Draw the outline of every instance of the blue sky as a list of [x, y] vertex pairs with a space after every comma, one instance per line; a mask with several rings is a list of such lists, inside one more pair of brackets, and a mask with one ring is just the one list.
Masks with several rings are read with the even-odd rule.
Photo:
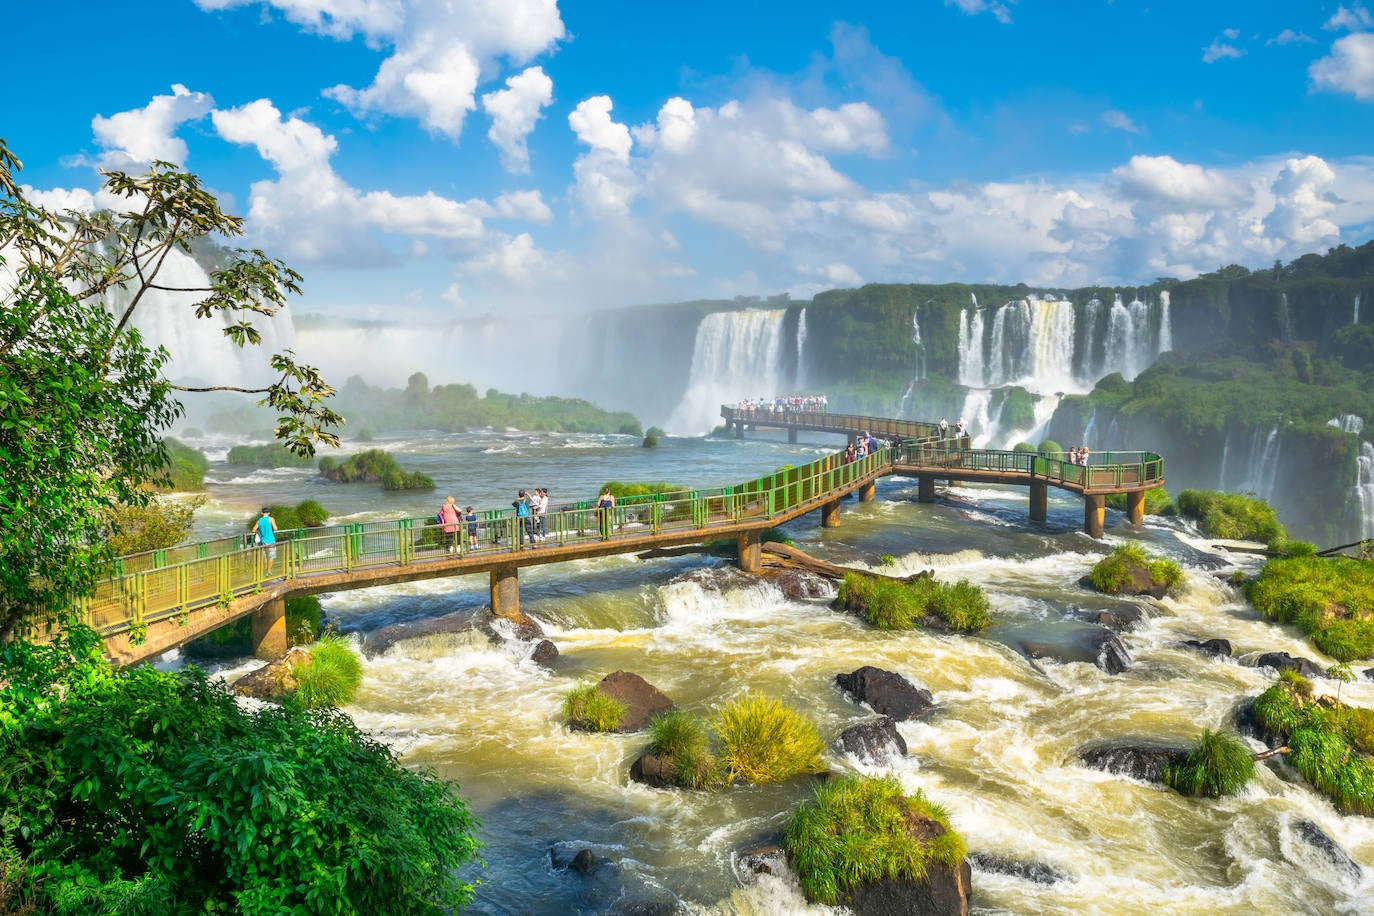
[[1374, 15], [1361, 3], [918, 0], [845, 4], [765, 0], [677, 4], [598, 0], [156, 0], [112, 39], [108, 4], [74, 0], [10, 10], [8, 72], [31, 74], [0, 103], [0, 133], [27, 166], [21, 176], [34, 198], [54, 206], [98, 206], [99, 166], [135, 169], [153, 157], [184, 163], [248, 220], [249, 242], [285, 259], [307, 276], [301, 311], [363, 317], [454, 317], [788, 292], [795, 297], [867, 282], [1026, 282], [1039, 287], [1145, 283], [1161, 275], [1185, 277], [1232, 262], [1258, 266], [1374, 236]]

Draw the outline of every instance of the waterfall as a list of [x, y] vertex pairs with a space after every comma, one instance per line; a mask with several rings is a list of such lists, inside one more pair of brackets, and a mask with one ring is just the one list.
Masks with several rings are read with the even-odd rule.
[[1096, 420], [1096, 408], [1091, 413], [1083, 431], [1082, 440], [1083, 445], [1094, 451], [1100, 451], [1101, 447], [1097, 437]]
[[958, 338], [958, 379], [961, 384], [972, 387], [984, 385], [983, 336], [983, 310], [976, 308], [961, 311]]
[[1361, 294], [1357, 291], [1354, 295], [1353, 306], [1353, 313], [1352, 324], [1357, 325], [1359, 324], [1359, 320], [1361, 300]]
[[919, 319], [919, 307], [913, 310], [912, 323], [912, 342], [915, 352], [915, 364], [912, 378], [905, 391], [900, 402], [897, 417], [904, 417], [907, 404], [917, 385], [926, 378], [926, 351], [922, 340]]
[[1359, 536], [1363, 539], [1374, 538], [1374, 444], [1363, 440], [1360, 444], [1360, 451], [1357, 461], [1357, 479], [1354, 494], [1359, 513]]
[[[1033, 423], [1029, 428], [1007, 430], [998, 436], [999, 441], [995, 441], [988, 444], [1005, 449], [1012, 449], [1017, 443], [1026, 442], [1037, 445], [1047, 437], [1048, 428], [1053, 415], [1061, 400], [1060, 395], [1045, 395], [1035, 399], [1033, 406]], [[995, 428], [1000, 429], [1004, 400], [997, 411]]]
[[1344, 432], [1356, 435], [1360, 435], [1363, 431], [1365, 424], [1363, 418], [1357, 415], [1351, 414], [1343, 414], [1328, 421], [1326, 425], [1337, 428]]
[[1262, 428], [1257, 425], [1252, 438], [1249, 463], [1245, 477], [1240, 487], [1242, 491], [1252, 492], [1260, 498], [1269, 501], [1272, 496], [1276, 479], [1281, 440], [1279, 433], [1279, 426], [1276, 422], [1261, 442]]
[[1226, 492], [1225, 480], [1231, 440], [1231, 431], [1228, 429], [1224, 442], [1219, 471], [1217, 489], [1222, 492]]
[[[971, 388], [966, 395], [960, 418], [970, 434], [972, 446], [976, 448], [986, 448], [995, 431], [996, 417], [989, 411], [992, 393], [991, 389]], [[1000, 404], [997, 416], [1000, 416]]]
[[667, 423], [667, 431], [681, 435], [701, 435], [718, 425], [720, 405], [735, 403], [744, 398], [772, 397], [784, 393], [785, 382], [779, 378], [785, 313], [784, 309], [719, 312], [703, 317], [697, 329], [687, 390]]
[[1099, 318], [1103, 302], [1095, 296], [1085, 304], [1085, 317], [1086, 325], [1083, 343], [1083, 351], [1080, 362], [1080, 374], [1082, 378], [1095, 380], [1105, 374], [1101, 369], [1103, 360], [1097, 356], [1098, 350], [1098, 336]]
[[1162, 354], [1173, 350], [1170, 308], [1170, 291], [1164, 290], [1159, 293], [1160, 305], [1160, 325], [1158, 353]]
[[1290, 310], [1286, 292], [1281, 292], [1281, 328], [1282, 340], [1285, 342], [1291, 342], [1292, 338], [1292, 331]]
[[805, 344], [807, 337], [806, 308], [804, 307], [799, 311], [796, 345], [796, 367], [794, 387], [799, 394], [802, 390], [805, 378], [804, 363]]

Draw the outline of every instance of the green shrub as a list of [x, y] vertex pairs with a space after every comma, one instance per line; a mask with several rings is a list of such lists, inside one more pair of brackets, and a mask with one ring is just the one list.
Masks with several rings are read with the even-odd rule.
[[209, 463], [204, 453], [185, 444], [174, 438], [168, 437], [163, 443], [167, 453], [166, 478], [166, 488], [175, 491], [199, 491], [204, 489], [204, 475], [208, 469]]
[[227, 462], [231, 465], [264, 468], [293, 467], [308, 467], [312, 462], [312, 458], [298, 455], [279, 441], [261, 445], [240, 445], [231, 447], [227, 455]]
[[334, 634], [325, 634], [310, 648], [310, 663], [296, 663], [292, 668], [292, 675], [297, 681], [296, 699], [307, 708], [338, 707], [351, 701], [362, 679], [362, 660], [344, 638]]
[[298, 504], [296, 510], [299, 519], [303, 527], [320, 527], [326, 524], [330, 514], [321, 504], [314, 500], [308, 499]]
[[[1145, 515], [1171, 516], [1176, 514], [1176, 508], [1172, 499], [1164, 488], [1156, 488], [1144, 491], [1144, 511]], [[1127, 493], [1114, 493], [1106, 495], [1106, 506], [1125, 512], [1128, 508]]]
[[884, 630], [904, 630], [913, 628], [928, 616], [936, 617], [956, 631], [975, 632], [984, 628], [990, 623], [990, 605], [981, 587], [963, 580], [953, 584], [942, 583], [930, 578], [919, 579], [908, 583], [847, 572], [839, 587], [835, 605], [863, 614], [871, 625]]
[[1293, 693], [1281, 684], [1277, 684], [1267, 689], [1256, 698], [1252, 707], [1255, 717], [1266, 730], [1274, 735], [1286, 737], [1296, 729], [1302, 720], [1303, 713]]
[[1312, 555], [1268, 560], [1258, 577], [1246, 585], [1246, 596], [1265, 618], [1296, 625], [1310, 635], [1320, 649], [1343, 663], [1374, 655], [1374, 585], [1374, 563], [1350, 558], [1319, 558]]
[[684, 494], [690, 491], [691, 487], [685, 486], [664, 481], [653, 482], [641, 481], [628, 482], [610, 481], [602, 489], [609, 489], [612, 495], [618, 500], [629, 497], [642, 496], [653, 494]]
[[626, 711], [624, 704], [602, 692], [595, 683], [583, 683], [565, 693], [562, 710], [565, 722], [574, 728], [595, 732], [615, 732]]
[[1266, 544], [1285, 537], [1284, 529], [1280, 524], [1274, 509], [1263, 500], [1251, 495], [1193, 490], [1184, 490], [1177, 498], [1176, 505], [1180, 514], [1197, 522], [1202, 533], [1210, 537], [1259, 541]]
[[[934, 861], [955, 868], [963, 861], [966, 853], [963, 838], [950, 827], [947, 812], [928, 801], [920, 791], [905, 797], [895, 777], [879, 778], [844, 776], [818, 787], [812, 800], [802, 804], [790, 817], [783, 834], [783, 845], [809, 899], [828, 905], [840, 903], [841, 895], [858, 885], [887, 878], [920, 879]], [[913, 816], [938, 823], [944, 831], [932, 839], [914, 836], [909, 826]]]
[[934, 589], [930, 610], [953, 629], [960, 632], [976, 632], [986, 628], [990, 621], [990, 604], [981, 587], [962, 579], [953, 584], [939, 582], [929, 579], [916, 580], [933, 583]]
[[663, 758], [671, 758], [674, 763], [674, 780], [679, 785], [696, 789], [711, 787], [717, 782], [717, 762], [708, 749], [706, 731], [700, 721], [684, 712], [674, 708], [653, 717], [649, 725], [650, 753]]
[[823, 770], [821, 758], [826, 746], [814, 724], [803, 715], [787, 707], [777, 700], [750, 693], [717, 711], [712, 720], [712, 727], [719, 739], [718, 755], [724, 778], [730, 782], [741, 780], [760, 784], [780, 782], [798, 774]]
[[1254, 775], [1255, 763], [1252, 753], [1240, 738], [1228, 732], [1205, 730], [1179, 764], [1166, 768], [1164, 782], [1186, 796], [1215, 798], [1238, 793]]
[[1289, 558], [1315, 556], [1317, 552], [1316, 546], [1309, 542], [1281, 539], [1270, 542], [1269, 549], [1282, 557]]
[[458, 869], [477, 855], [477, 825], [451, 781], [405, 767], [387, 746], [365, 735], [338, 710], [308, 710], [292, 700], [251, 711], [240, 706], [225, 685], [193, 667], [166, 673], [146, 664], [115, 670], [103, 661], [101, 637], [84, 627], [46, 647], [12, 641], [0, 655], [0, 805], [13, 854], [25, 863], [15, 900], [31, 899], [38, 913], [300, 913], [439, 914], [463, 907], [473, 895]]
[[1037, 451], [1036, 447], [1032, 444], [1028, 442], [1018, 442], [1013, 447], [1012, 451], [1019, 453], [1036, 453]]
[[660, 428], [652, 425], [645, 434], [642, 444], [644, 448], [654, 448], [658, 447], [661, 438], [666, 435], [665, 431]]
[[1038, 448], [1038, 453], [1042, 456], [1059, 459], [1065, 459], [1064, 450], [1060, 444], [1053, 440], [1047, 440], [1041, 442]]
[[420, 472], [406, 473], [388, 452], [377, 449], [368, 449], [339, 462], [329, 456], [321, 458], [318, 465], [321, 475], [332, 481], [342, 483], [365, 482], [380, 482], [385, 490], [392, 491], [403, 490], [434, 489], [435, 485], [432, 479]]
[[1090, 573], [1091, 580], [1098, 591], [1113, 595], [1120, 593], [1133, 582], [1131, 570], [1136, 567], [1143, 568], [1149, 573], [1153, 584], [1173, 588], [1182, 578], [1183, 572], [1179, 564], [1172, 560], [1151, 555], [1136, 543], [1124, 543], [1115, 547], [1111, 553], [1095, 564]]

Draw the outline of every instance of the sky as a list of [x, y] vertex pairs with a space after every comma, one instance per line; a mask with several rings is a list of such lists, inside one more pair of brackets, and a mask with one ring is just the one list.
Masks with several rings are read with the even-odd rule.
[[115, 18], [107, 1], [67, 0], [59, 4], [21, 3], [6, 12], [8, 89], [0, 102], [0, 134], [26, 167], [19, 177], [31, 199], [58, 209], [100, 206], [100, 168], [140, 171], [155, 158], [184, 165], [247, 221], [243, 245], [263, 248], [306, 276], [298, 313], [403, 320], [551, 313], [656, 302], [816, 292], [874, 282], [1024, 282], [1039, 288], [1144, 284], [1164, 275], [1184, 279], [1234, 262], [1255, 268], [1374, 237], [1374, 11], [1362, 3], [1075, 0], [904, 0], [900, 2], [539, 0], [143, 0]]

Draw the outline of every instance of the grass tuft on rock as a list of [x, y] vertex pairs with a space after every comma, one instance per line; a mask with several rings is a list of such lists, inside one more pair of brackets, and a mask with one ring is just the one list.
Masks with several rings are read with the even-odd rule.
[[1171, 589], [1181, 581], [1183, 573], [1179, 564], [1171, 559], [1154, 556], [1135, 543], [1125, 543], [1118, 546], [1091, 569], [1090, 577], [1097, 590], [1110, 595], [1119, 594], [1132, 583], [1132, 569], [1137, 567], [1145, 569], [1150, 575], [1154, 585], [1162, 585]]
[[1254, 776], [1255, 762], [1251, 751], [1240, 738], [1228, 732], [1204, 730], [1201, 736], [1178, 764], [1167, 768], [1164, 774], [1164, 782], [1186, 796], [1214, 798], [1238, 793]]
[[579, 685], [565, 694], [562, 711], [565, 722], [572, 727], [593, 732], [615, 732], [626, 711], [624, 704], [602, 692], [596, 684], [588, 682]]
[[1374, 746], [1374, 710], [1332, 704], [1328, 697], [1313, 698], [1310, 681], [1297, 676], [1282, 678], [1253, 701], [1253, 711], [1260, 724], [1290, 748], [1289, 761], [1316, 790], [1329, 798], [1343, 811], [1374, 815], [1374, 760], [1369, 755]]
[[674, 763], [674, 781], [680, 786], [696, 789], [709, 788], [717, 783], [717, 761], [708, 748], [707, 733], [701, 721], [675, 708], [652, 717], [649, 727], [649, 752], [661, 758], [671, 758]]
[[718, 757], [723, 779], [728, 782], [740, 780], [760, 784], [781, 782], [801, 773], [818, 772], [824, 769], [821, 760], [826, 745], [815, 725], [805, 716], [775, 699], [750, 693], [716, 711], [710, 723], [719, 740]]
[[1347, 662], [1374, 656], [1374, 562], [1348, 558], [1319, 558], [1312, 555], [1268, 560], [1257, 578], [1246, 586], [1246, 597], [1265, 618], [1295, 625], [1310, 635], [1319, 649], [1340, 661]]
[[1180, 515], [1196, 521], [1202, 533], [1210, 537], [1251, 540], [1267, 544], [1286, 535], [1273, 508], [1263, 500], [1252, 495], [1188, 489], [1181, 492], [1174, 503]]
[[345, 638], [328, 632], [310, 649], [310, 663], [298, 663], [292, 667], [292, 675], [297, 681], [296, 699], [307, 708], [338, 707], [351, 701], [362, 679], [362, 660]]
[[990, 605], [981, 588], [965, 580], [950, 584], [926, 578], [907, 583], [850, 573], [841, 580], [835, 605], [846, 609], [862, 613], [871, 625], [884, 630], [905, 630], [914, 628], [928, 616], [938, 618], [955, 631], [974, 632], [984, 629], [990, 623]]
[[846, 775], [818, 787], [813, 798], [799, 806], [784, 828], [783, 845], [809, 899], [834, 906], [844, 893], [858, 885], [886, 878], [920, 879], [933, 861], [955, 867], [966, 857], [964, 839], [950, 828], [947, 812], [928, 801], [920, 791], [905, 797], [895, 777], [874, 778]]

